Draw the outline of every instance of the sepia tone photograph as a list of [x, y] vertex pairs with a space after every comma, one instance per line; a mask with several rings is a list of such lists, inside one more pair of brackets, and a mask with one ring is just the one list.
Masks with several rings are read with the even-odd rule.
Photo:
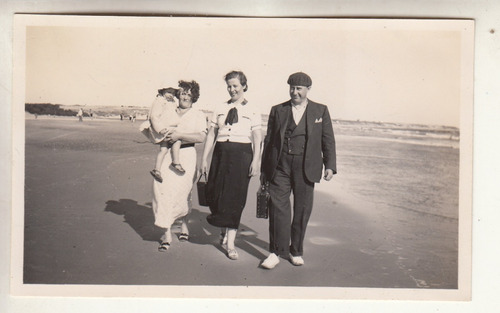
[[14, 114], [16, 135], [13, 143], [21, 158], [13, 165], [15, 194], [13, 215], [12, 290], [17, 295], [74, 296], [166, 296], [176, 298], [273, 298], [470, 300], [471, 294], [472, 95], [474, 26], [473, 20], [272, 18], [134, 17], [17, 15], [15, 21]]

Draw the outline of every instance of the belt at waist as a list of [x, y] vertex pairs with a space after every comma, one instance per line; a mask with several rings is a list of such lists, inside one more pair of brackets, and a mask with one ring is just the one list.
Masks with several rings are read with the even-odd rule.
[[183, 144], [179, 147], [182, 148], [193, 147], [196, 145], [193, 143], [189, 143], [187, 144]]
[[219, 138], [215, 141], [218, 142], [222, 143], [226, 142], [235, 143], [247, 144], [251, 144], [251, 141], [241, 140], [233, 140], [235, 139], [230, 140], [229, 138]]

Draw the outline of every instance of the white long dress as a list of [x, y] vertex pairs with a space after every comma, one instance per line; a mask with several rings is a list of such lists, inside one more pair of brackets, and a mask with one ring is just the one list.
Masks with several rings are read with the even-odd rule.
[[[170, 228], [175, 221], [177, 219], [187, 215], [191, 208], [191, 193], [196, 174], [197, 156], [196, 151], [194, 147], [186, 147], [180, 149], [179, 158], [182, 165], [186, 172], [182, 176], [173, 170], [171, 166], [172, 158], [169, 150], [162, 163], [161, 172], [164, 181], [160, 183], [153, 179], [153, 195], [152, 206], [155, 218], [155, 225], [164, 228]], [[207, 128], [207, 122], [205, 114], [202, 111], [192, 108], [181, 117], [177, 128], [179, 132], [193, 133], [204, 132]]]

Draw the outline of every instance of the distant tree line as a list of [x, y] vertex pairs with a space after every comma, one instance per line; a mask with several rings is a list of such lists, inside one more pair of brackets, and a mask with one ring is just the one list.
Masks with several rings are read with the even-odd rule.
[[[42, 115], [46, 115], [69, 116], [74, 116], [78, 113], [77, 112], [72, 110], [60, 108], [60, 105], [47, 103], [35, 103], [37, 104], [26, 103], [25, 106], [25, 111], [26, 111], [32, 114]], [[87, 114], [83, 113], [85, 114], [83, 115], [89, 115]]]

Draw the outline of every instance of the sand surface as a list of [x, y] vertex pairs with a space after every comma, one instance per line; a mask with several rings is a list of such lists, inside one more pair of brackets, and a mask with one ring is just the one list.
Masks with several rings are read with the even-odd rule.
[[[316, 184], [314, 206], [305, 241], [304, 266], [296, 268], [283, 258], [275, 269], [270, 271], [259, 268], [260, 261], [268, 255], [268, 221], [255, 218], [255, 196], [258, 186], [258, 178], [251, 179], [248, 199], [236, 243], [241, 258], [237, 261], [228, 260], [218, 242], [218, 230], [205, 221], [209, 209], [198, 205], [196, 192], [193, 193], [193, 210], [189, 216], [190, 242], [178, 242], [176, 235], [168, 253], [158, 253], [157, 248], [161, 230], [153, 226], [152, 200], [152, 178], [149, 171], [153, 166], [157, 150], [138, 130], [139, 122], [94, 120], [80, 123], [75, 119], [40, 118], [26, 120], [24, 284], [66, 284], [252, 286], [304, 286], [457, 289], [458, 227], [458, 149], [446, 146], [408, 143], [403, 140], [384, 140], [376, 136], [351, 136], [335, 129], [338, 154], [338, 173], [332, 181]], [[179, 233], [179, 226], [173, 232]]]

